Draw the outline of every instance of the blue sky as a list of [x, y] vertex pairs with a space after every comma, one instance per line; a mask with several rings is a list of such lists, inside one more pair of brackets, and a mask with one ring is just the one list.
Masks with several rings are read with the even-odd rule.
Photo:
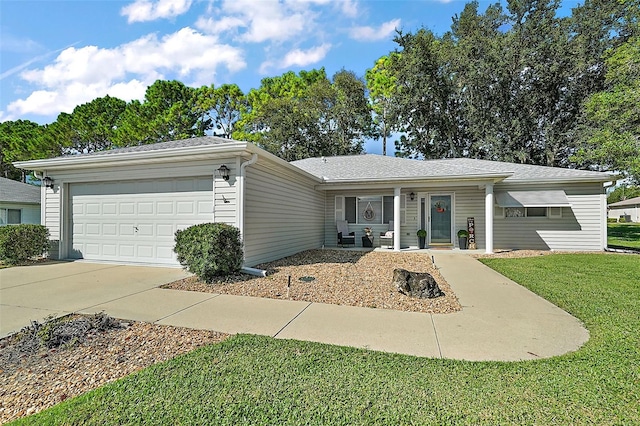
[[[57, 1], [1, 0], [0, 5], [0, 121], [26, 119], [43, 124], [53, 122], [60, 112], [71, 112], [75, 106], [108, 94], [125, 100], [142, 99], [148, 86], [158, 79], [177, 79], [194, 87], [213, 84], [236, 83], [245, 91], [258, 87], [262, 78], [298, 70], [325, 67], [329, 76], [343, 68], [362, 76], [375, 60], [397, 47], [392, 40], [395, 28], [411, 32], [425, 26], [439, 35], [449, 29], [452, 17], [463, 9], [466, 1], [456, 0], [206, 0], [96, 0]], [[563, 11], [567, 14], [579, 1], [563, 0]], [[480, 0], [481, 12], [492, 2]]]

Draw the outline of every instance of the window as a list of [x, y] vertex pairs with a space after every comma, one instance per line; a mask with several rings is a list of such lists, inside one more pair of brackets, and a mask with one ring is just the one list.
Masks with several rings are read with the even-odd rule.
[[508, 218], [527, 217], [547, 217], [548, 213], [547, 211], [547, 207], [505, 207], [504, 210], [504, 217]]
[[[335, 216], [336, 220], [345, 220], [351, 224], [374, 225], [388, 224], [394, 218], [394, 196], [388, 196], [370, 195], [372, 196], [349, 196], [345, 197], [341, 196], [336, 196], [335, 207]], [[406, 201], [404, 197], [401, 197], [401, 224], [405, 224], [405, 212]]]
[[0, 209], [0, 224], [21, 224], [21, 209]]

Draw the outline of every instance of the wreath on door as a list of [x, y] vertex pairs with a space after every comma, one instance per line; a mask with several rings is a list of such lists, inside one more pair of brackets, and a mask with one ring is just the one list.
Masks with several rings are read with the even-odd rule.
[[446, 209], [446, 208], [445, 204], [441, 201], [437, 201], [434, 205], [435, 208], [438, 213], [444, 213]]

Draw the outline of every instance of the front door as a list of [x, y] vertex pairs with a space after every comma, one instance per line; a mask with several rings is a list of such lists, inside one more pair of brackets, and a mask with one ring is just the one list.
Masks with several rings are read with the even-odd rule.
[[450, 245], [453, 243], [452, 236], [452, 194], [444, 194], [434, 195], [429, 195], [429, 211], [428, 209], [430, 228], [430, 232], [428, 232], [429, 240], [429, 245]]

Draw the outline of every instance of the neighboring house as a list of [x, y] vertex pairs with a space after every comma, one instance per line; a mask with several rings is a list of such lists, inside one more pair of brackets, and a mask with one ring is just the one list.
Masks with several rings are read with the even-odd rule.
[[606, 203], [604, 183], [614, 180], [614, 176], [604, 173], [467, 159], [421, 161], [374, 155], [362, 155], [307, 159], [288, 163], [250, 143], [212, 137], [203, 137], [79, 155], [14, 163], [20, 168], [37, 171], [53, 179], [53, 189], [43, 188], [46, 223], [53, 239], [59, 240], [59, 257], [177, 265], [173, 251], [175, 231], [197, 223], [222, 222], [237, 226], [242, 232], [245, 248], [245, 266], [253, 266], [307, 249], [337, 246], [336, 220], [346, 219], [359, 245], [366, 226], [374, 229], [374, 236], [388, 230], [389, 221], [394, 220], [394, 250], [417, 246], [416, 230], [424, 227], [430, 247], [457, 247], [456, 230], [468, 228], [468, 219], [473, 217], [477, 247], [491, 253], [496, 248], [518, 248], [564, 250], [603, 250], [606, 246]]
[[636, 197], [630, 199], [621, 201], [614, 203], [608, 205], [608, 217], [617, 219], [618, 221], [620, 217], [625, 217], [626, 221], [636, 222], [640, 222], [640, 197]]
[[41, 192], [40, 187], [23, 183], [0, 177], [0, 226], [12, 224], [40, 224], [41, 210]]

